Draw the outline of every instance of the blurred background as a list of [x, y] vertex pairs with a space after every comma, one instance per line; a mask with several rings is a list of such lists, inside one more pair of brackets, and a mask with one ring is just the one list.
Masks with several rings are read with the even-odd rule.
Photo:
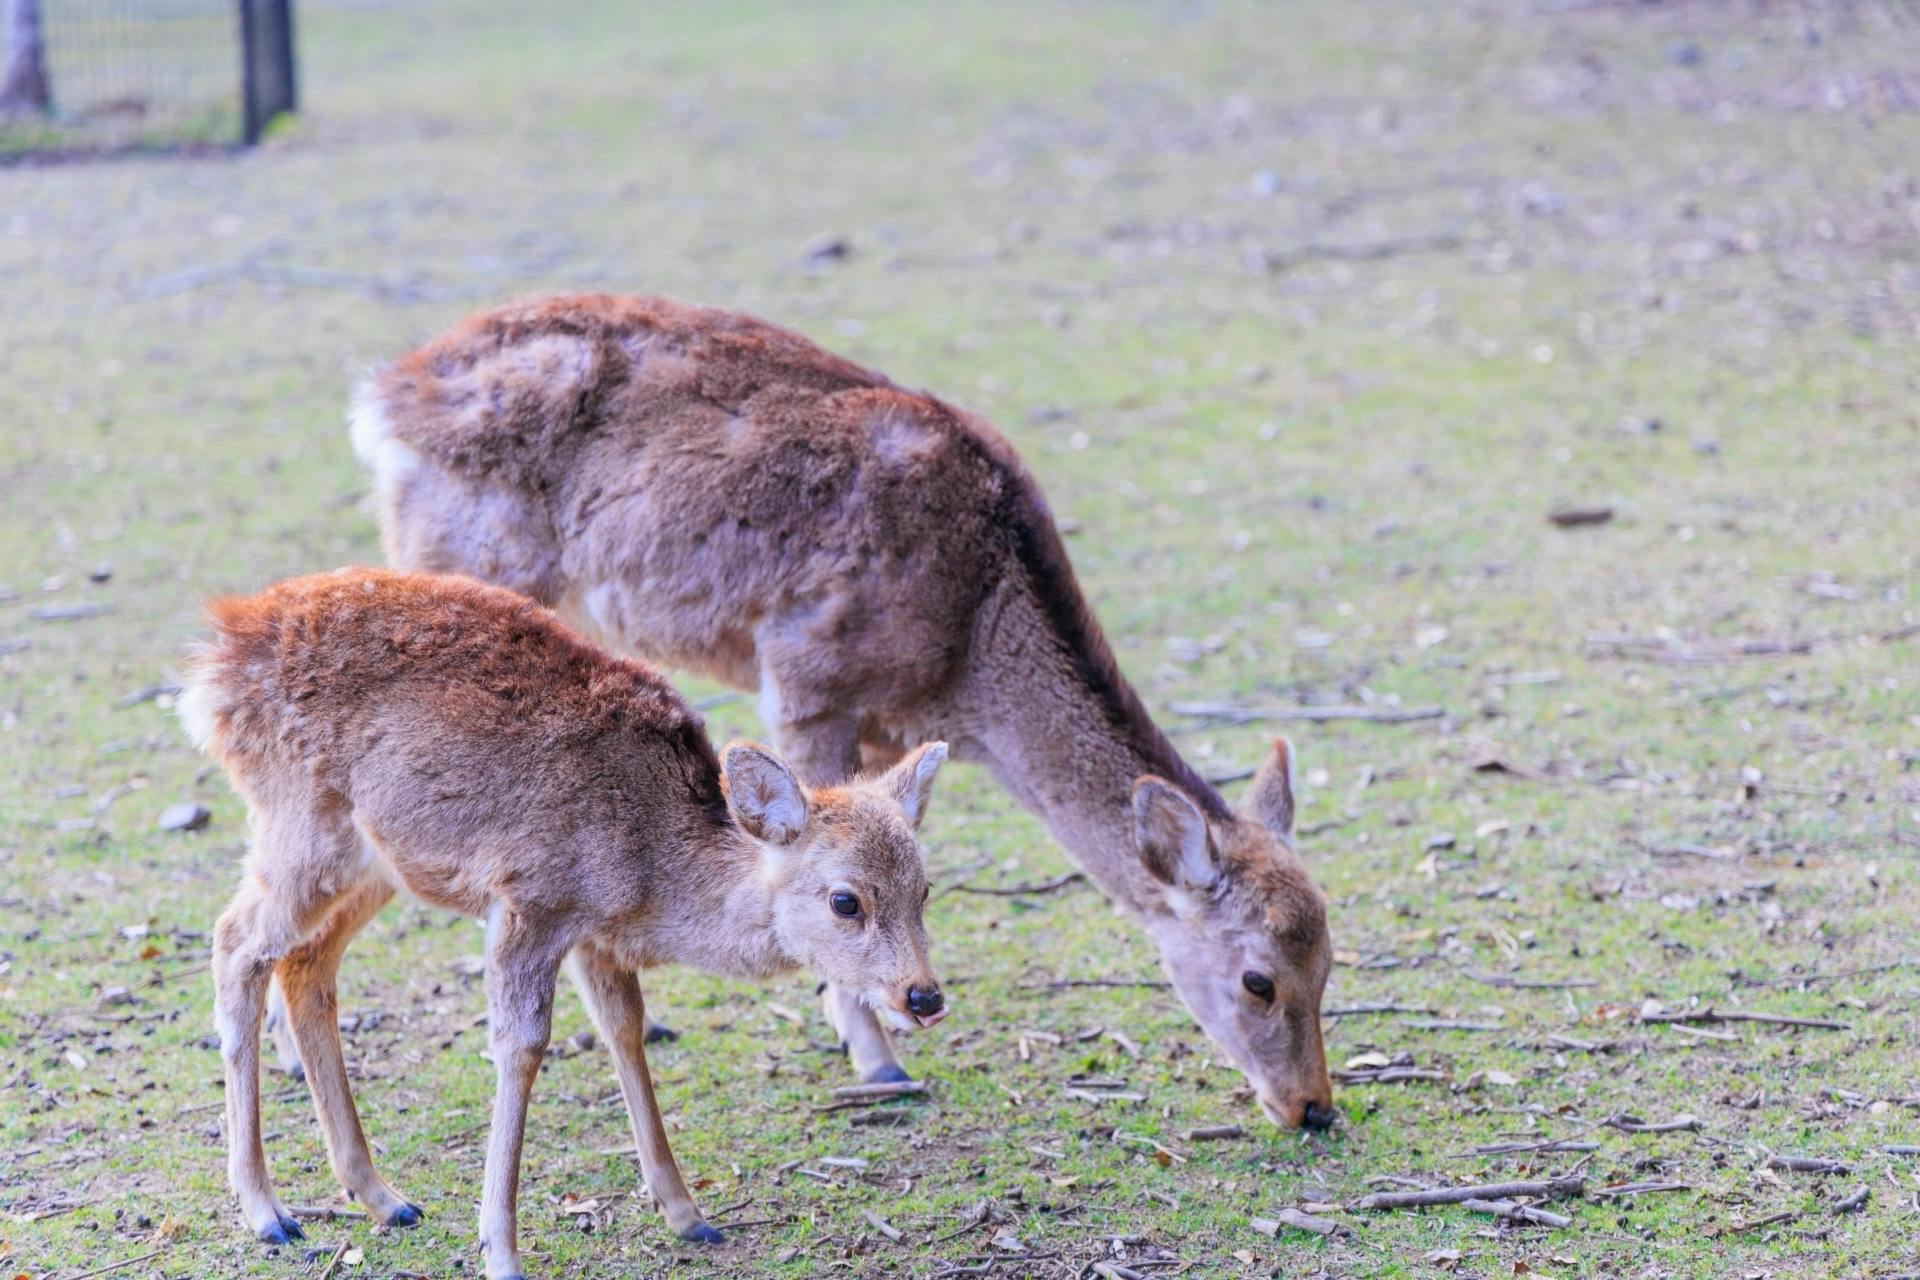
[[[348, 387], [368, 369], [485, 305], [556, 289], [660, 292], [759, 314], [998, 421], [1048, 488], [1090, 598], [1151, 706], [1205, 772], [1239, 778], [1275, 729], [1258, 709], [1323, 703], [1440, 711], [1405, 723], [1298, 725], [1305, 857], [1334, 901], [1334, 1009], [1402, 1005], [1449, 1027], [1354, 1013], [1328, 1021], [1345, 1122], [1339, 1135], [1189, 1146], [1193, 1125], [1256, 1121], [1171, 995], [1155, 988], [1050, 988], [1057, 979], [1155, 980], [1151, 948], [1082, 886], [1042, 898], [943, 896], [928, 919], [963, 1012], [912, 1052], [940, 1099], [912, 1128], [856, 1131], [811, 1109], [841, 1070], [802, 978], [773, 994], [675, 973], [654, 988], [685, 1040], [656, 1054], [683, 1167], [760, 1226], [722, 1256], [679, 1258], [632, 1187], [602, 1055], [565, 1050], [537, 1093], [526, 1185], [545, 1274], [942, 1273], [984, 1254], [1005, 1274], [1085, 1274], [1095, 1259], [1261, 1276], [1301, 1263], [1334, 1275], [1425, 1274], [1426, 1260], [1483, 1274], [1814, 1275], [1843, 1255], [1874, 1275], [1911, 1248], [1915, 1107], [1914, 855], [1920, 848], [1915, 340], [1920, 334], [1920, 11], [1905, 3], [1604, 2], [552, 4], [302, 0], [281, 60], [268, 4], [43, 0], [49, 111], [16, 103], [0, 119], [0, 1148], [1, 1256], [37, 1278], [155, 1251], [126, 1275], [288, 1275], [240, 1236], [222, 1179], [203, 934], [233, 883], [243, 812], [173, 725], [170, 690], [202, 596], [380, 555], [343, 425]], [[470, 1243], [486, 1091], [470, 930], [411, 906], [378, 922], [348, 958], [341, 1003], [367, 1124], [431, 1224], [393, 1238], [342, 1226], [379, 1274], [444, 1274]], [[1375, 1179], [1514, 1174], [1544, 1162], [1484, 1148], [1564, 1138], [1625, 1112], [1698, 1115], [1702, 1136], [1598, 1134], [1594, 1184], [1680, 1183], [1585, 1209], [1578, 1235], [1527, 1234], [1457, 1212], [1366, 1219], [1328, 1240], [1252, 1230], [1279, 1206], [1347, 1200]], [[983, 776], [948, 773], [928, 843], [937, 882], [1038, 883], [1069, 869], [1058, 849]], [[290, 1200], [333, 1195], [303, 1095], [276, 1082], [270, 1155]], [[1682, 1035], [1643, 1014], [1759, 1001], [1846, 1031]], [[1844, 1156], [1875, 1190], [1863, 1213], [1828, 1214], [1841, 1185], [1767, 1171], [1760, 1147]], [[1126, 1076], [1146, 1101], [1096, 1107], [1060, 1093], [1072, 1071]], [[711, 710], [714, 736], [760, 732], [744, 701]], [[830, 1153], [869, 1161], [818, 1180], [780, 1166]], [[1395, 1061], [1442, 1072], [1441, 1084], [1369, 1084]], [[259, 105], [298, 101], [249, 132], [244, 44]], [[877, 1202], [910, 1239], [896, 1247], [859, 1216]], [[161, 828], [174, 804], [207, 809], [195, 834]], [[1489, 986], [1466, 973], [1529, 974], [1561, 987]]]

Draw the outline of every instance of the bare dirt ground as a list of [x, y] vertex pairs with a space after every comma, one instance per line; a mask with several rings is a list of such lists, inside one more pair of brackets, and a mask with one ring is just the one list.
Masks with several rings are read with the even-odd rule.
[[[1149, 944], [1082, 884], [1044, 833], [981, 774], [949, 770], [929, 830], [934, 935], [959, 1011], [909, 1056], [931, 1093], [886, 1127], [823, 1108], [847, 1074], [802, 977], [768, 991], [672, 972], [648, 980], [683, 1039], [653, 1054], [683, 1167], [732, 1242], [707, 1253], [673, 1242], [641, 1193], [608, 1063], [570, 999], [535, 1098], [522, 1198], [528, 1260], [538, 1275], [1890, 1276], [1920, 1272], [1919, 672], [1920, 433], [1913, 407], [1920, 296], [1920, 16], [1906, 4], [1354, 4], [499, 6], [302, 5], [306, 113], [256, 153], [0, 168], [0, 1209], [0, 1273], [67, 1280], [115, 1262], [122, 1277], [477, 1275], [473, 1227], [489, 1088], [473, 927], [419, 907], [390, 908], [348, 955], [341, 1016], [362, 1107], [390, 1177], [430, 1214], [411, 1232], [319, 1218], [308, 1250], [254, 1244], [227, 1195], [205, 949], [245, 837], [241, 808], [173, 723], [170, 686], [202, 596], [379, 555], [341, 417], [357, 373], [487, 302], [561, 287], [660, 291], [755, 311], [992, 416], [1015, 437], [1073, 530], [1069, 548], [1132, 676], [1202, 769], [1232, 779], [1283, 729], [1302, 759], [1304, 853], [1331, 896], [1339, 958], [1326, 1016], [1343, 1124], [1323, 1137], [1268, 1128], [1158, 977]], [[1367, 1210], [1370, 1193], [1555, 1176], [1584, 1180], [1551, 1227], [1459, 1208]], [[301, 1088], [269, 1081], [269, 1161], [289, 1202], [343, 1208]], [[711, 708], [715, 737], [758, 732], [746, 701]], [[202, 831], [161, 831], [159, 814], [180, 801], [212, 811]], [[1283, 1223], [1289, 1210], [1334, 1224], [1326, 1236]], [[1291, 719], [1333, 704], [1371, 719]]]

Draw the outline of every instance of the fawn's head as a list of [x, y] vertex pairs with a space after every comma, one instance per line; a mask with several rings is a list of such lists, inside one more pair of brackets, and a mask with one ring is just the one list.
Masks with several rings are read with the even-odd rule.
[[1138, 855], [1164, 891], [1165, 910], [1152, 916], [1150, 926], [1172, 984], [1205, 1030], [1247, 1077], [1264, 1112], [1282, 1127], [1324, 1129], [1335, 1120], [1320, 1027], [1320, 1004], [1332, 957], [1324, 899], [1294, 856], [1291, 748], [1281, 738], [1257, 773], [1241, 813], [1212, 821], [1180, 787], [1152, 775], [1137, 779], [1132, 792], [1133, 830]]
[[929, 964], [922, 912], [929, 890], [915, 830], [927, 808], [933, 778], [948, 752], [945, 742], [920, 745], [881, 776], [808, 792], [779, 758], [752, 744], [734, 744], [725, 751], [723, 767], [729, 808], [741, 828], [761, 845], [764, 875], [773, 897], [773, 928], [785, 953], [823, 978], [854, 993], [886, 1023], [901, 1030], [931, 1026], [946, 1015], [945, 1001]]

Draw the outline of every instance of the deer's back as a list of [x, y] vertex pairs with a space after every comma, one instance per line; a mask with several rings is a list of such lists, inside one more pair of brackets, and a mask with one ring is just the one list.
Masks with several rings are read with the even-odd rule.
[[[984, 599], [1008, 572], [1045, 512], [1031, 479], [999, 432], [928, 395], [908, 391], [785, 330], [745, 316], [655, 298], [563, 297], [480, 315], [385, 370], [375, 387], [391, 436], [480, 491], [540, 496], [548, 528], [518, 519], [513, 537], [551, 540], [557, 586], [604, 630], [645, 654], [752, 684], [756, 650], [782, 645], [811, 655], [810, 692], [840, 708], [907, 702], [943, 687], [963, 658]], [[438, 500], [424, 487], [398, 490], [388, 522], [426, 521], [406, 504]]]

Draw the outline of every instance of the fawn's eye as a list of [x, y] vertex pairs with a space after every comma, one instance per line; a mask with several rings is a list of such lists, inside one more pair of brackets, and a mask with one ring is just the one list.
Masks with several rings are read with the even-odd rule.
[[857, 917], [860, 913], [860, 904], [858, 899], [854, 894], [847, 892], [836, 892], [831, 895], [830, 904], [834, 912], [838, 915], [849, 918]]
[[1271, 979], [1266, 975], [1251, 970], [1243, 974], [1242, 981], [1243, 985], [1248, 992], [1265, 1003], [1273, 1002], [1275, 992]]

